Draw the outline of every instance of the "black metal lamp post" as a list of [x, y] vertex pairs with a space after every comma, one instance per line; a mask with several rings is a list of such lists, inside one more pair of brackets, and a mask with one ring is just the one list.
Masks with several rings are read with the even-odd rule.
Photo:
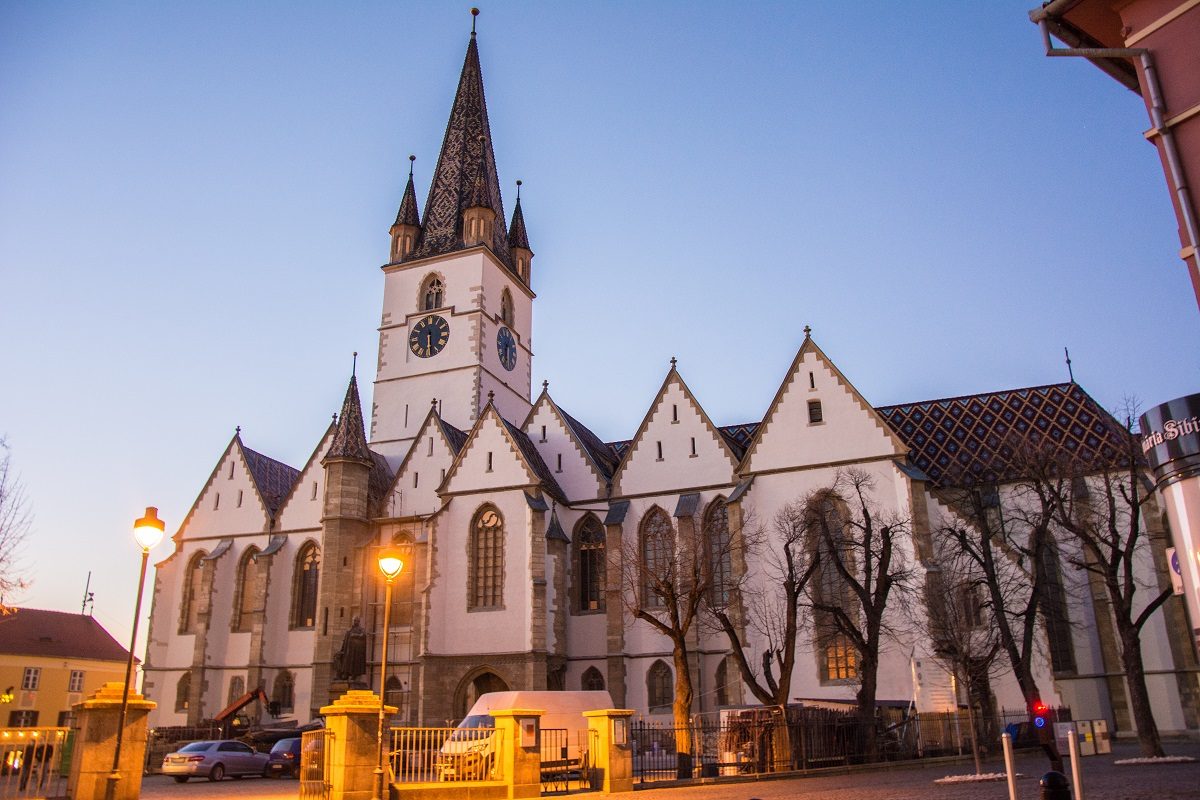
[[377, 557], [378, 566], [386, 581], [384, 612], [382, 635], [382, 647], [380, 677], [380, 703], [378, 716], [377, 737], [378, 756], [376, 770], [376, 788], [374, 800], [381, 800], [384, 796], [384, 783], [385, 779], [384, 762], [385, 699], [386, 687], [387, 651], [392, 591], [393, 583], [404, 567], [404, 563], [394, 550], [384, 549]]

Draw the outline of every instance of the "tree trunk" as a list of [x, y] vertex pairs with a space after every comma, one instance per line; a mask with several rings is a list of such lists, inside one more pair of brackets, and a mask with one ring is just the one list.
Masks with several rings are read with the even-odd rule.
[[1122, 631], [1122, 661], [1124, 665], [1131, 709], [1143, 755], [1147, 757], [1160, 757], [1165, 755], [1156, 722], [1153, 715], [1146, 683], [1139, 632], [1135, 630]]
[[878, 664], [874, 658], [868, 657], [861, 661], [859, 674], [860, 686], [857, 696], [857, 711], [859, 750], [865, 762], [874, 762], [878, 756], [876, 724], [876, 706]]
[[673, 713], [677, 762], [677, 778], [682, 780], [691, 779], [693, 770], [693, 746], [690, 714], [693, 697], [693, 692], [686, 645], [681, 641], [675, 641], [674, 646], [673, 658], [675, 670]]
[[968, 685], [967, 696], [967, 704], [968, 718], [971, 737], [971, 743], [976, 775], [982, 774], [980, 749], [972, 696], [970, 685]]

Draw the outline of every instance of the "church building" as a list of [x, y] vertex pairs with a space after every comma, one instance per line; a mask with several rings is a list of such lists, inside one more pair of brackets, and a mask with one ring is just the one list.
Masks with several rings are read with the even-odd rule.
[[[298, 434], [315, 440], [307, 463], [294, 467], [249, 448], [239, 429], [225, 447], [173, 539], [174, 553], [156, 565], [143, 690], [158, 703], [151, 726], [196, 724], [259, 685], [273, 701], [260, 717], [307, 721], [348, 688], [372, 688], [398, 708], [397, 724], [440, 725], [463, 716], [478, 693], [506, 689], [608, 689], [617, 704], [649, 718], [669, 719], [677, 669], [668, 637], [629, 612], [638, 570], [619, 569], [624, 552], [650, 562], [702, 529], [708, 541], [735, 541], [749, 519], [768, 524], [787, 505], [831, 487], [848, 468], [869, 479], [881, 515], [906, 520], [905, 561], [923, 575], [931, 529], [948, 511], [935, 491], [961, 469], [1002, 466], [1001, 438], [1037, 429], [1072, 449], [1120, 448], [1120, 426], [1075, 382], [886, 407], [873, 407], [806, 330], [763, 419], [735, 424], [712, 420], [673, 361], [630, 439], [605, 443], [531, 379], [535, 257], [519, 196], [506, 217], [493, 149], [476, 35], [472, 33], [426, 202], [420, 207], [411, 170], [392, 226], [383, 283], [376, 380], [367, 407], [352, 375], [340, 411], [325, 430]], [[1070, 620], [1038, 665], [1040, 686], [1083, 718], [1123, 714], [1119, 662], [1096, 622], [1103, 609], [1085, 580], [1064, 573], [1063, 580], [1083, 583], [1063, 601]], [[1188, 641], [1182, 619], [1163, 613], [1146, 627], [1144, 649], [1156, 714], [1164, 732], [1196, 727], [1192, 654], [1171, 643]], [[930, 645], [919, 636], [887, 643], [879, 673], [878, 698], [939, 710], [957, 706], [950, 677], [928, 660]], [[805, 628], [790, 697], [852, 704], [857, 687], [856, 656], [845, 640]], [[696, 714], [756, 702], [743, 685], [725, 633], [695, 625], [687, 636]], [[770, 572], [733, 546], [715, 550], [710, 570], [731, 585], [763, 586]], [[374, 563], [380, 547], [395, 545], [405, 553], [405, 566], [394, 587], [389, 630], [383, 631], [383, 582]], [[356, 619], [366, 633], [366, 674], [347, 674], [340, 651]], [[997, 706], [1020, 709], [1024, 702], [1011, 677], [994, 684]], [[740, 632], [757, 665], [765, 645], [742, 613]], [[655, 597], [643, 592], [641, 605], [655, 611]], [[382, 647], [387, 646], [387, 675], [379, 673]]]

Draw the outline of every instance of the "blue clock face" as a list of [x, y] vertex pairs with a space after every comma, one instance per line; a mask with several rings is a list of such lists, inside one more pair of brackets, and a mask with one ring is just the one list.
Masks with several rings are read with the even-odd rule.
[[497, 350], [501, 363], [505, 369], [510, 371], [514, 369], [516, 363], [517, 351], [515, 340], [511, 331], [507, 327], [501, 326], [497, 334]]
[[435, 355], [443, 349], [448, 341], [449, 335], [449, 324], [444, 318], [438, 315], [430, 315], [423, 318], [414, 325], [409, 335], [409, 344], [411, 352], [420, 358], [427, 358]]

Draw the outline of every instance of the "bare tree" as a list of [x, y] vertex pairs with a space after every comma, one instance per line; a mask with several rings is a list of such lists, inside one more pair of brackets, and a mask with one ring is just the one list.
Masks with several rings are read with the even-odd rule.
[[[967, 476], [950, 476], [946, 482], [953, 487], [938, 493], [959, 516], [944, 519], [935, 534], [939, 547], [957, 550], [980, 575], [1002, 649], [1006, 653], [1028, 709], [1036, 708], [1043, 700], [1033, 672], [1033, 658], [1040, 651], [1039, 620], [1044, 622], [1051, 640], [1064, 638], [1055, 629], [1065, 618], [1054, 590], [1058, 585], [1055, 544], [1052, 527], [1055, 510], [1054, 497], [1064, 484], [1059, 453], [1050, 446], [1043, 447], [1027, 442], [1016, 442], [1006, 447], [1011, 456], [1013, 473], [1020, 476], [1001, 493], [995, 483], [979, 482]], [[1061, 771], [1064, 765], [1050, 730], [1040, 733], [1041, 744], [1054, 769]]]
[[982, 720], [976, 718], [975, 709], [977, 701], [985, 721], [991, 716], [991, 680], [1000, 670], [999, 655], [1003, 647], [986, 598], [985, 582], [978, 565], [944, 539], [935, 544], [934, 562], [927, 572], [923, 621], [929, 639], [933, 644], [932, 658], [955, 678], [955, 711], [957, 715], [957, 688], [961, 686], [966, 691], [969, 729], [976, 774], [982, 773], [979, 734]]
[[10, 613], [12, 609], [5, 604], [12, 594], [25, 588], [29, 584], [20, 577], [19, 570], [20, 549], [29, 532], [31, 521], [23, 488], [11, 468], [10, 449], [5, 440], [0, 437], [0, 615]]
[[[1153, 714], [1146, 682], [1141, 643], [1142, 630], [1157, 610], [1165, 604], [1172, 594], [1170, 586], [1160, 589], [1138, 578], [1136, 563], [1150, 543], [1143, 527], [1143, 508], [1153, 495], [1142, 492], [1142, 480], [1147, 478], [1136, 440], [1126, 429], [1124, 437], [1129, 447], [1115, 462], [1068, 462], [1068, 481], [1056, 481], [1045, 489], [1053, 504], [1055, 522], [1068, 533], [1078, 547], [1067, 555], [1067, 562], [1085, 571], [1104, 587], [1120, 643], [1120, 655], [1128, 687], [1130, 704], [1143, 754], [1148, 757], [1164, 756], [1161, 738]], [[1132, 412], [1125, 422], [1128, 428]], [[1142, 606], [1142, 597], [1150, 597]]]
[[[839, 668], [839, 654], [849, 647], [854, 653], [853, 671], [858, 682], [856, 706], [863, 755], [872, 760], [877, 755], [877, 738], [874, 734], [878, 672], [885, 637], [894, 635], [903, 616], [896, 611], [901, 596], [912, 592], [914, 572], [902, 540], [910, 535], [908, 521], [881, 511], [874, 497], [874, 480], [869, 474], [856, 468], [839, 471], [831, 487], [813, 494], [807, 501], [806, 524], [819, 562], [815, 580], [807, 586], [818, 646], [825, 650], [825, 662]], [[889, 603], [895, 603], [890, 614]]]
[[692, 771], [692, 741], [690, 719], [694, 692], [690, 661], [691, 643], [696, 635], [702, 610], [715, 594], [727, 595], [730, 590], [728, 570], [720, 567], [729, 563], [732, 550], [742, 540], [741, 531], [729, 531], [728, 515], [723, 503], [718, 502], [708, 515], [699, 523], [693, 515], [680, 516], [676, 527], [662, 508], [652, 508], [642, 519], [636, 540], [624, 542], [613, 567], [622, 582], [622, 599], [627, 613], [649, 625], [671, 642], [674, 679], [672, 707], [679, 776], [690, 778]]

